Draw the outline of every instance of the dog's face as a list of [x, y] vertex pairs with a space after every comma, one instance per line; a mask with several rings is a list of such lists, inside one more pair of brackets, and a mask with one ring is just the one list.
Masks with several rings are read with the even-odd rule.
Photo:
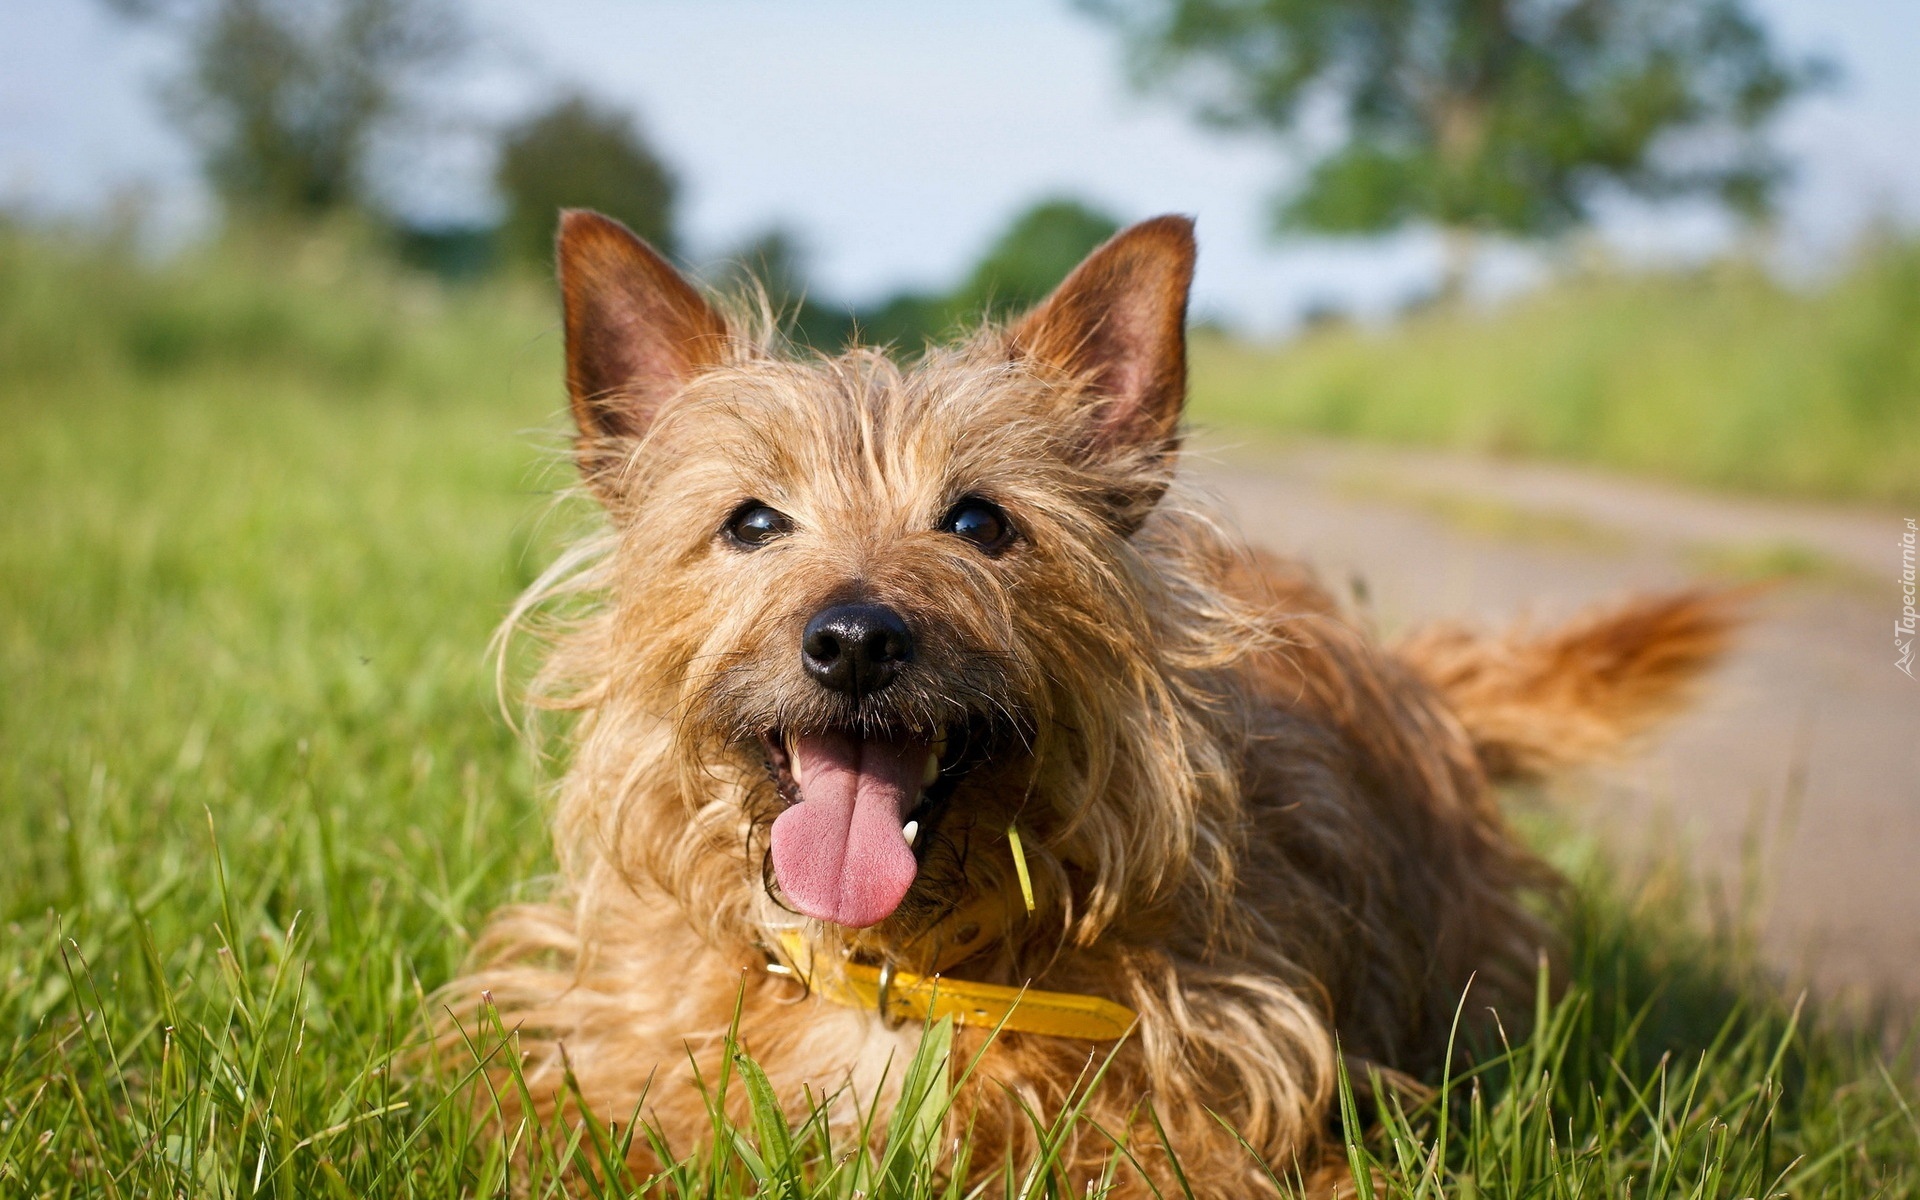
[[569, 376], [581, 468], [613, 518], [610, 690], [627, 690], [667, 717], [689, 773], [735, 791], [763, 833], [778, 897], [801, 913], [851, 928], [875, 926], [900, 909], [948, 904], [965, 871], [969, 838], [1015, 819], [1046, 832], [1072, 821], [1111, 754], [1111, 692], [1132, 688], [1142, 638], [1152, 638], [1140, 591], [1153, 586], [1128, 542], [1168, 482], [1184, 385], [1184, 314], [1193, 256], [1189, 223], [1169, 217], [1132, 228], [1101, 249], [1027, 319], [904, 372], [875, 352], [797, 363], [743, 345], [692, 288], [624, 228], [590, 213], [568, 213], [560, 240]]

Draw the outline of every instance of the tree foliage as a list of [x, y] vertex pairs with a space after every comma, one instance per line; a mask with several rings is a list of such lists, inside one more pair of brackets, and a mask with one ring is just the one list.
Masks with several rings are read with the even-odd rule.
[[850, 305], [809, 291], [806, 248], [794, 232], [775, 225], [745, 242], [712, 271], [712, 280], [724, 288], [762, 293], [788, 332], [799, 343], [832, 353], [850, 342], [889, 347], [905, 359], [919, 355], [928, 344], [952, 337], [984, 319], [1004, 319], [1028, 308], [1045, 296], [1093, 249], [1119, 230], [1118, 220], [1068, 196], [1040, 200], [1017, 213], [985, 249], [973, 268], [949, 289], [905, 289], [868, 306]]
[[910, 352], [981, 317], [1003, 318], [1037, 303], [1093, 249], [1119, 230], [1119, 222], [1108, 214], [1067, 196], [1040, 200], [1018, 214], [986, 250], [977, 265], [957, 287], [946, 293], [904, 292], [857, 316], [864, 341], [895, 345]]
[[678, 249], [673, 218], [678, 182], [644, 138], [630, 114], [598, 105], [582, 95], [571, 93], [506, 132], [501, 141], [495, 183], [507, 206], [501, 236], [509, 254], [540, 263], [550, 260], [557, 213], [563, 207], [589, 207], [619, 219], [667, 255]]
[[1589, 220], [1593, 201], [1609, 187], [1647, 198], [1709, 196], [1750, 217], [1766, 213], [1786, 166], [1765, 140], [1768, 122], [1788, 99], [1825, 75], [1821, 64], [1786, 59], [1741, 0], [1079, 0], [1124, 31], [1141, 84], [1175, 91], [1212, 123], [1279, 133], [1306, 155], [1305, 178], [1276, 204], [1277, 226], [1337, 234], [1375, 234], [1415, 222], [1517, 235], [1548, 234]]
[[369, 207], [367, 160], [374, 138], [404, 114], [417, 76], [448, 61], [465, 41], [458, 20], [439, 0], [108, 0], [110, 7], [130, 17], [157, 22], [178, 32], [187, 50], [185, 67], [165, 90], [169, 106], [199, 151], [204, 174], [230, 214], [310, 218], [344, 209]]
[[763, 300], [789, 337], [798, 343], [832, 353], [847, 343], [855, 320], [850, 309], [814, 294], [809, 283], [809, 257], [804, 237], [789, 227], [775, 224], [749, 237], [708, 272], [713, 282], [723, 289], [746, 297], [750, 303]]
[[1067, 196], [1041, 200], [1019, 214], [988, 249], [979, 264], [954, 295], [954, 304], [969, 315], [988, 312], [1003, 315], [1026, 310], [1047, 295], [1084, 257], [1119, 230], [1119, 222], [1108, 214]]

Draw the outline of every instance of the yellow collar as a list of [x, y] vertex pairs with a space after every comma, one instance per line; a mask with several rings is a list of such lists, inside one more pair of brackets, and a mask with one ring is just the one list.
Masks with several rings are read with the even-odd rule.
[[958, 928], [960, 935], [932, 949], [929, 975], [846, 962], [834, 970], [815, 971], [811, 946], [800, 930], [782, 930], [778, 936], [785, 964], [770, 964], [769, 969], [793, 973], [823, 998], [838, 1004], [880, 1012], [889, 1024], [951, 1017], [958, 1024], [1085, 1040], [1113, 1040], [1129, 1032], [1138, 1014], [1123, 1005], [1094, 996], [1046, 991], [944, 978], [939, 972], [983, 947], [993, 933], [988, 919], [977, 904], [937, 929]]

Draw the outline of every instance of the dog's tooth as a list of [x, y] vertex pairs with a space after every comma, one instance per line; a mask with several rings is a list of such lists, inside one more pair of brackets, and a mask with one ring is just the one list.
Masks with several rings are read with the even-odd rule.
[[922, 787], [931, 786], [939, 777], [941, 769], [938, 752], [929, 755], [923, 768]]
[[902, 827], [902, 833], [906, 843], [910, 848], [914, 846], [919, 830], [919, 823], [915, 821], [909, 821]]

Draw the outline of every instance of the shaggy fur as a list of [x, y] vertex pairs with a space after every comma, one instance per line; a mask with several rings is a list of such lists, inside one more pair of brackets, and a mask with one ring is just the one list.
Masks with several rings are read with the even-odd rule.
[[[541, 703], [576, 714], [554, 828], [564, 883], [552, 900], [497, 913], [449, 1003], [466, 1015], [484, 991], [519, 1032], [535, 1100], [551, 1102], [569, 1065], [587, 1105], [623, 1120], [651, 1078], [645, 1111], [680, 1146], [707, 1128], [687, 1051], [708, 1075], [739, 998], [743, 1038], [784, 1096], [887, 1093], [919, 1030], [821, 1000], [764, 968], [779, 929], [802, 929], [821, 961], [905, 959], [914, 936], [979, 896], [1005, 900], [1003, 934], [949, 975], [1104, 996], [1141, 1014], [1087, 1115], [1109, 1131], [1140, 1130], [1150, 1097], [1198, 1194], [1245, 1195], [1260, 1172], [1211, 1115], [1218, 1111], [1276, 1170], [1312, 1176], [1326, 1164], [1337, 1056], [1399, 1075], [1434, 1068], [1470, 978], [1475, 1012], [1529, 997], [1549, 932], [1524, 900], [1553, 882], [1503, 825], [1489, 782], [1605, 754], [1665, 710], [1722, 647], [1732, 616], [1702, 593], [1641, 602], [1534, 639], [1437, 630], [1385, 650], [1299, 568], [1253, 552], [1175, 477], [1191, 227], [1169, 217], [1121, 233], [1024, 321], [930, 353], [909, 371], [873, 350], [798, 361], [740, 333], [632, 236], [606, 219], [574, 212], [563, 223], [561, 257], [579, 464], [610, 517], [606, 533], [567, 556], [524, 601], [516, 620], [560, 596], [590, 597], [587, 614], [558, 630], [537, 690]], [[967, 769], [920, 837], [918, 880], [891, 918], [857, 932], [800, 917], [783, 905], [767, 863], [769, 825], [791, 799], [764, 738], [796, 727], [926, 731], [968, 730]], [[1020, 1100], [1045, 1113], [1060, 1102], [1097, 1048], [1086, 1042], [1007, 1033], [988, 1047], [958, 1112], [989, 1167], [1027, 1136]], [[809, 680], [795, 649], [810, 614], [849, 596], [890, 604], [913, 625], [917, 657], [892, 687], [850, 700]], [[1018, 540], [996, 557], [938, 527], [965, 496], [988, 497], [1011, 518]], [[749, 553], [719, 532], [750, 498], [791, 517], [791, 533]], [[1039, 907], [1023, 915], [1004, 832], [1019, 821]], [[1090, 1136], [1069, 1161], [1089, 1172], [1109, 1148]], [[962, 1030], [960, 1054], [980, 1050], [982, 1032]]]

